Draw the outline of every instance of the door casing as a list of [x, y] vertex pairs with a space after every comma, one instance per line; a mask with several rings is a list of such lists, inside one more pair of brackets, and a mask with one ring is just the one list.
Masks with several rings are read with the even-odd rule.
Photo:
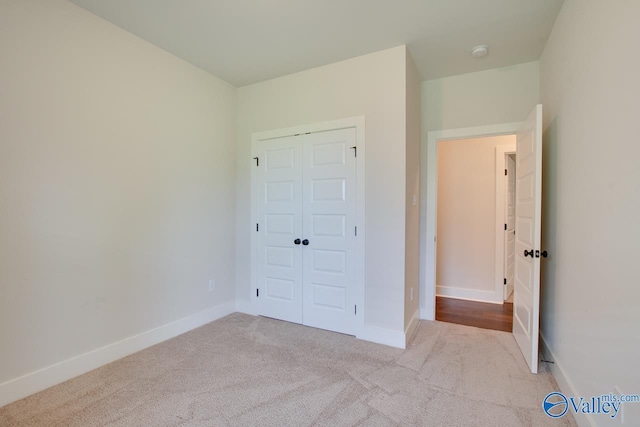
[[436, 278], [436, 246], [437, 206], [437, 146], [440, 141], [467, 139], [482, 137], [516, 134], [522, 122], [509, 123], [476, 127], [462, 128], [428, 132], [426, 142], [424, 140], [421, 148], [420, 219], [421, 227], [420, 252], [422, 260], [420, 264], [420, 292], [421, 298], [420, 315], [421, 319], [430, 320], [435, 320]]

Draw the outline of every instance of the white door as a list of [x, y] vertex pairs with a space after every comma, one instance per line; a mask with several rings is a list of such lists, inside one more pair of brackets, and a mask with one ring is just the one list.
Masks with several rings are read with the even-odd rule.
[[540, 275], [541, 198], [542, 148], [542, 105], [537, 105], [517, 133], [516, 172], [516, 217], [515, 262], [513, 334], [532, 372], [537, 374], [538, 366]]
[[506, 178], [506, 217], [505, 244], [504, 266], [505, 272], [504, 276], [506, 280], [504, 295], [505, 301], [510, 297], [513, 290], [515, 251], [515, 201], [516, 187], [515, 164], [514, 155], [510, 154], [506, 156], [506, 169], [508, 172]]
[[302, 135], [258, 142], [258, 169], [256, 177], [257, 195], [258, 199], [257, 250], [256, 256], [259, 299], [259, 314], [292, 322], [302, 323], [302, 246], [294, 242], [302, 237]]
[[357, 279], [355, 262], [356, 240], [356, 129], [350, 128], [261, 141], [258, 144], [258, 171], [256, 177], [258, 203], [257, 246], [258, 314], [279, 319], [348, 334], [355, 334], [355, 302], [359, 296], [355, 287]]
[[348, 334], [354, 334], [356, 272], [354, 261], [356, 238], [355, 220], [356, 216], [356, 153], [354, 147], [356, 143], [356, 128], [338, 130], [304, 135], [303, 173], [303, 243], [307, 243], [303, 248], [303, 324]]

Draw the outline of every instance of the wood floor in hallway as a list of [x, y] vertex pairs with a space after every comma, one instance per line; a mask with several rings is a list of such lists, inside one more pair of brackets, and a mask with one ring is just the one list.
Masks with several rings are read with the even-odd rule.
[[443, 297], [436, 297], [436, 320], [481, 328], [511, 332], [513, 319], [513, 303], [497, 304], [486, 303]]

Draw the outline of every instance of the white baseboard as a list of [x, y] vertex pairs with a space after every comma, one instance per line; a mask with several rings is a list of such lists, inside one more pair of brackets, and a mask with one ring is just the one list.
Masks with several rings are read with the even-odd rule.
[[444, 286], [436, 286], [436, 293], [437, 296], [468, 300], [482, 302], [498, 304], [504, 304], [503, 294], [492, 291], [473, 290], [471, 289], [459, 288]]
[[[390, 346], [405, 349], [406, 347], [407, 334], [402, 331], [397, 331], [368, 325], [364, 325], [358, 333], [356, 333], [356, 338]], [[255, 309], [255, 305], [250, 300], [236, 300], [235, 308], [237, 312], [257, 316], [258, 314]], [[417, 321], [412, 321], [415, 325], [417, 328]], [[414, 320], [420, 320], [414, 318]]]
[[258, 314], [255, 309], [254, 305], [251, 301], [245, 300], [236, 300], [236, 310], [237, 312], [256, 316]]
[[412, 339], [417, 328], [420, 320], [420, 309], [416, 309], [410, 321], [405, 330], [405, 348], [407, 348], [411, 339]]
[[83, 354], [0, 384], [0, 407], [8, 404], [102, 366], [156, 344], [184, 333], [235, 312], [235, 301], [230, 301], [178, 320]]
[[356, 338], [368, 341], [403, 349], [406, 349], [406, 336], [404, 332], [368, 325], [364, 325], [361, 330], [360, 333], [356, 334]]
[[[356, 335], [357, 339], [373, 342], [399, 348], [406, 349], [407, 337], [412, 337], [404, 332], [387, 329], [374, 326], [365, 325]], [[246, 300], [236, 300], [236, 312], [257, 316], [259, 316], [255, 309], [255, 305], [250, 301]], [[413, 328], [417, 327], [417, 320], [414, 314], [414, 318], [409, 326], [412, 327], [412, 323], [416, 325]]]
[[[567, 396], [583, 396], [577, 390], [563, 367], [563, 362], [559, 360], [550, 348], [546, 340], [542, 334], [540, 334], [540, 353], [545, 360], [553, 361], [555, 363], [549, 363], [548, 366], [559, 387], [561, 392]], [[567, 411], [567, 416], [573, 416], [579, 427], [597, 427], [597, 424], [593, 418], [585, 414], [580, 412], [576, 414], [572, 411]]]
[[435, 313], [433, 308], [420, 307], [420, 319], [423, 320], [429, 320], [434, 321], [435, 319]]

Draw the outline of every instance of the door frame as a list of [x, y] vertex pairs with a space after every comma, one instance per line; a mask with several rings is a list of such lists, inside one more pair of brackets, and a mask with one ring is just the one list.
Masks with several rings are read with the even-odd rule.
[[[252, 133], [251, 157], [250, 161], [255, 162], [254, 158], [258, 155], [258, 143], [262, 141], [301, 134], [312, 133], [352, 128], [356, 128], [356, 144], [357, 148], [356, 163], [356, 211], [357, 237], [354, 263], [357, 277], [355, 285], [357, 298], [356, 302], [358, 309], [355, 315], [355, 334], [357, 338], [361, 335], [364, 328], [365, 310], [365, 247], [366, 238], [365, 215], [365, 160], [366, 156], [365, 141], [365, 116], [357, 116], [349, 118]], [[255, 230], [256, 224], [259, 223], [258, 217], [256, 181], [257, 180], [256, 167], [251, 167], [251, 221], [249, 225], [253, 231], [251, 235], [251, 266], [250, 270], [251, 282], [251, 314], [259, 315], [258, 298], [255, 291], [258, 287], [257, 280], [257, 236]]]
[[427, 132], [427, 137], [421, 145], [421, 182], [420, 189], [421, 195], [420, 218], [421, 228], [420, 250], [422, 261], [420, 265], [420, 293], [421, 297], [420, 318], [427, 320], [435, 320], [436, 276], [437, 187], [437, 147], [439, 142], [464, 139], [516, 134], [522, 122], [509, 123], [434, 131]]
[[509, 144], [501, 145], [496, 147], [495, 196], [496, 203], [495, 218], [495, 229], [496, 233], [495, 248], [495, 292], [500, 294], [502, 303], [504, 304], [504, 294], [505, 252], [505, 240], [504, 225], [507, 221], [506, 212], [507, 197], [506, 196], [507, 184], [504, 173], [507, 168], [506, 158], [507, 154], [516, 154], [516, 142]]

